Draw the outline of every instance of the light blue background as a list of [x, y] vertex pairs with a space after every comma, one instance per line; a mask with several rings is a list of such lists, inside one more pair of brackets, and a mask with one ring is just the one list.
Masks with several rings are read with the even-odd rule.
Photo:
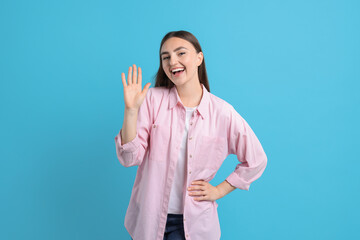
[[[359, 227], [360, 179], [359, 149], [360, 11], [359, 1], [164, 1], [160, 2], [146, 1], [18, 1], [2, 0], [0, 4], [0, 102], [1, 106], [0, 181], [1, 186], [0, 211], [0, 239], [130, 239], [123, 223], [137, 168], [125, 168], [117, 161], [114, 138], [122, 126], [124, 105], [121, 72], [127, 73], [128, 67], [135, 64], [143, 69], [143, 85], [151, 80], [159, 67], [158, 54], [161, 39], [168, 31], [185, 30], [192, 32], [198, 39], [203, 49], [212, 93], [229, 102], [248, 122], [261, 142], [268, 157], [268, 165], [263, 175], [251, 185], [250, 191], [236, 190], [218, 201], [222, 239], [360, 239]], [[230, 155], [211, 183], [217, 186], [233, 171], [237, 163], [236, 155]]]

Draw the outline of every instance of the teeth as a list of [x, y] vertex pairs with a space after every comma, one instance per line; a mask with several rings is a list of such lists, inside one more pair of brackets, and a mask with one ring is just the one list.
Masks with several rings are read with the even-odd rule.
[[173, 72], [173, 73], [184, 70], [185, 69], [176, 69], [171, 71]]

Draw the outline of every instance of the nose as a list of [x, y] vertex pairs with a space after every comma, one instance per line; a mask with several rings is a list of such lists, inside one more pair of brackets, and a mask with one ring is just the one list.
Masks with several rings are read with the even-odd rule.
[[170, 64], [171, 66], [175, 65], [178, 61], [177, 56], [175, 55], [173, 56], [171, 56], [170, 60]]

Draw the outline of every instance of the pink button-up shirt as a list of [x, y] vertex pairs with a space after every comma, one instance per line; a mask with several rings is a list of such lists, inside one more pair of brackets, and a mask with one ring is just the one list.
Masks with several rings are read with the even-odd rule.
[[[186, 111], [175, 87], [168, 89], [161, 87], [149, 88], [143, 103], [139, 109], [138, 115], [136, 136], [132, 141], [122, 145], [121, 140], [121, 129], [115, 139], [117, 157], [124, 167], [138, 166], [137, 172], [125, 218], [124, 226], [134, 240], [162, 240], [166, 224], [169, 199], [183, 133], [184, 133]], [[229, 103], [212, 94], [202, 85], [203, 93], [199, 106], [190, 120], [188, 132], [187, 147], [186, 175], [183, 190], [183, 212], [185, 237], [189, 240], [219, 240], [221, 234], [216, 201], [196, 201], [189, 195], [187, 189], [193, 180], [203, 180], [208, 182], [213, 178], [225, 159], [230, 154], [235, 154], [240, 163], [236, 165], [235, 170], [225, 179], [234, 187], [248, 191], [250, 184], [261, 176], [267, 164], [267, 157], [258, 139], [248, 124]]]

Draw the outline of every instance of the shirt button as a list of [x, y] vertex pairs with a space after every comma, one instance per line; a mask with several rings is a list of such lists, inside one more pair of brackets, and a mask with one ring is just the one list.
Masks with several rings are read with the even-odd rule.
[[190, 158], [192, 158], [192, 155], [190, 153]]
[[153, 125], [153, 128], [156, 128], [156, 125]]
[[190, 126], [191, 125], [194, 123], [190, 122]]
[[192, 137], [189, 137], [189, 140], [192, 140]]
[[186, 234], [187, 239], [188, 238], [188, 234]]
[[186, 220], [184, 217], [184, 222]]
[[189, 174], [191, 174], [191, 171], [189, 171]]

